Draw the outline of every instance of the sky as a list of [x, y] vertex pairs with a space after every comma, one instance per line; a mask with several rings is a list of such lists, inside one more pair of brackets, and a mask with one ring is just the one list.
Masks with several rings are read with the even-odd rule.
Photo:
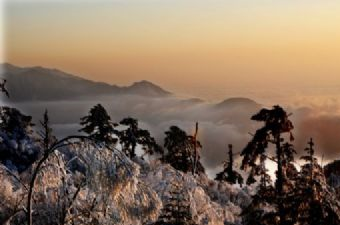
[[2, 0], [3, 52], [0, 61], [22, 66], [40, 66], [56, 68], [93, 80], [108, 82], [112, 84], [127, 85], [139, 80], [149, 80], [173, 92], [193, 95], [204, 98], [215, 98], [222, 99], [227, 95], [245, 95], [252, 96], [254, 92], [259, 95], [266, 96], [280, 90], [283, 94], [287, 88], [294, 87], [294, 95], [308, 95], [308, 91], [326, 88], [340, 93], [340, 29], [340, 1], [334, 0], [257, 0], [220, 1], [186, 0], [137, 0], [95, 1], [91, 0], [75, 1], [52, 1]]

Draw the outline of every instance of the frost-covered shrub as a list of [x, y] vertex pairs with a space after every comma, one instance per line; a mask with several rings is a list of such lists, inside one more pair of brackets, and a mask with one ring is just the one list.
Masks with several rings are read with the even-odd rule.
[[0, 165], [0, 220], [0, 224], [3, 224], [10, 223], [14, 216], [15, 218], [16, 214], [18, 214], [23, 211], [24, 192], [22, 190], [13, 176], [9, 174], [9, 172], [4, 166]]
[[[191, 173], [184, 173], [176, 170], [169, 165], [165, 165], [158, 162], [151, 162], [148, 171], [144, 171], [142, 172], [148, 175], [142, 177], [146, 184], [154, 190], [165, 205], [170, 195], [172, 183], [177, 183], [182, 185], [183, 192], [187, 191], [189, 195], [191, 212], [196, 223], [200, 225], [213, 225], [236, 224], [240, 224], [241, 220], [240, 216], [241, 210], [240, 203], [245, 204], [249, 204], [250, 198], [248, 194], [235, 185], [233, 186], [226, 184], [219, 185], [219, 183], [211, 180], [205, 175], [203, 174], [199, 176], [193, 177]], [[223, 197], [223, 200], [218, 199]]]
[[[73, 152], [74, 157], [68, 161], [61, 152], [57, 151], [48, 158], [44, 163], [36, 181], [33, 210], [34, 224], [96, 224], [112, 224], [117, 216], [115, 212], [115, 206], [117, 197], [122, 190], [128, 186], [134, 186], [132, 190], [136, 189], [132, 178], [134, 173], [136, 173], [136, 168], [131, 166], [131, 162], [123, 156], [106, 148], [101, 148], [88, 144], [75, 145], [68, 150]], [[85, 169], [82, 173], [77, 170], [71, 170], [68, 168], [69, 162], [75, 159], [76, 157]]]

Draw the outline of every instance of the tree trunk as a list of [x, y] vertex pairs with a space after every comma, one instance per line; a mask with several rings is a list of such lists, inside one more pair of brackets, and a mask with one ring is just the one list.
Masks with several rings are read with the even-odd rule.
[[195, 131], [193, 138], [194, 140], [194, 158], [192, 168], [192, 174], [195, 175], [198, 161], [197, 142], [198, 126], [198, 122], [196, 122]]
[[136, 149], [137, 144], [136, 143], [132, 143], [130, 155], [131, 160], [132, 159], [135, 157], [136, 157], [135, 149]]
[[278, 208], [280, 220], [280, 225], [286, 225], [285, 215], [283, 203], [283, 179], [282, 160], [282, 154], [281, 141], [281, 137], [279, 133], [276, 138], [276, 144], [277, 164], [277, 173], [276, 188], [278, 199]]

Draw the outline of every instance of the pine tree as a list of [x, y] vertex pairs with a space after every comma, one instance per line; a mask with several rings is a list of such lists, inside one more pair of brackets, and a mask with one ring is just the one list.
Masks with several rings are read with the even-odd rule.
[[[189, 135], [183, 130], [176, 126], [171, 126], [169, 130], [165, 132], [166, 136], [164, 142], [164, 146], [167, 150], [162, 160], [167, 163], [168, 163], [176, 169], [185, 172], [190, 172], [195, 171], [195, 173], [204, 173], [205, 170], [203, 166], [199, 161], [200, 157], [199, 153], [197, 149], [202, 147], [201, 143], [193, 136]], [[196, 167], [196, 169], [193, 168]]]
[[38, 157], [41, 151], [40, 147], [36, 144], [35, 139], [35, 135], [33, 131], [33, 127], [35, 126], [32, 122], [32, 117], [22, 114], [18, 109], [7, 107], [0, 107], [0, 161], [6, 165], [8, 163], [9, 167], [15, 166], [19, 173], [27, 169]]
[[136, 148], [138, 144], [142, 146], [142, 148], [144, 151], [144, 155], [147, 154], [151, 155], [155, 153], [162, 153], [163, 149], [157, 144], [155, 139], [153, 138], [148, 130], [141, 129], [138, 124], [138, 120], [130, 117], [129, 117], [120, 121], [120, 125], [122, 125], [128, 127], [124, 130], [122, 130], [117, 132], [120, 142], [122, 146], [123, 150], [128, 157], [133, 158], [136, 156]]
[[24, 138], [33, 133], [32, 128], [34, 125], [32, 122], [32, 118], [33, 117], [22, 114], [19, 110], [15, 108], [5, 107], [1, 107], [0, 110], [0, 129], [7, 133], [8, 135], [9, 136], [17, 140], [20, 139]]
[[270, 224], [272, 225], [277, 224], [276, 216], [277, 218], [276, 212], [268, 212], [263, 209], [269, 208], [276, 203], [275, 199], [276, 193], [274, 188], [272, 184], [272, 180], [269, 174], [265, 164], [267, 156], [263, 154], [260, 155], [259, 163], [256, 167], [252, 167], [250, 174], [247, 180], [247, 185], [252, 184], [257, 182], [255, 177], [259, 176], [260, 178], [257, 188], [256, 194], [252, 196], [252, 201], [250, 205], [244, 209], [242, 213], [243, 219], [243, 224], [248, 225], [257, 225]]
[[274, 143], [276, 150], [276, 155], [275, 160], [277, 164], [277, 169], [275, 187], [276, 191], [278, 211], [279, 220], [281, 225], [287, 224], [285, 209], [283, 202], [284, 194], [284, 167], [283, 162], [284, 164], [285, 155], [290, 154], [286, 153], [286, 149], [282, 147], [282, 143], [284, 139], [282, 137], [283, 133], [290, 133], [290, 139], [293, 140], [293, 135], [292, 137], [291, 131], [293, 128], [292, 122], [288, 118], [289, 115], [279, 106], [275, 106], [271, 109], [263, 109], [258, 113], [254, 115], [251, 119], [260, 122], [264, 122], [264, 126], [257, 130], [252, 140], [248, 144], [242, 152], [243, 159], [241, 169], [247, 169], [247, 167], [251, 167], [254, 175], [256, 170], [259, 166], [259, 159], [261, 155], [265, 154], [268, 147], [270, 143]]
[[40, 138], [40, 142], [42, 145], [43, 149], [49, 149], [52, 144], [57, 140], [55, 136], [53, 135], [53, 131], [51, 127], [50, 128], [50, 123], [49, 119], [48, 112], [46, 109], [45, 112], [43, 116], [43, 120], [41, 121], [39, 121], [42, 128], [43, 129], [39, 132]]
[[260, 181], [259, 188], [260, 190], [265, 189], [270, 186], [271, 186], [272, 180], [269, 174], [268, 175], [268, 170], [266, 167], [266, 159], [268, 158], [265, 154], [261, 154], [259, 157], [259, 164], [255, 164], [257, 165], [251, 167], [251, 170], [246, 181], [247, 186], [248, 185], [251, 185], [257, 182], [256, 178], [254, 177], [260, 177]]
[[[314, 179], [314, 173], [316, 172], [318, 164], [317, 165], [317, 160], [314, 156], [315, 153], [314, 148], [314, 143], [312, 137], [308, 143], [308, 147], [305, 148], [305, 152], [308, 154], [303, 156], [302, 155], [301, 159], [306, 161], [307, 163], [303, 166], [302, 171], [309, 179], [311, 183]], [[306, 171], [310, 171], [306, 173]]]
[[267, 187], [271, 186], [271, 182], [272, 182], [270, 175], [268, 173], [268, 169], [266, 167], [265, 163], [266, 157], [263, 155], [261, 155], [260, 158], [260, 164], [258, 173], [260, 176], [260, 190], [266, 190], [267, 188]]
[[296, 186], [294, 195], [291, 200], [295, 203], [292, 208], [292, 211], [297, 212], [293, 215], [296, 215], [295, 222], [302, 225], [340, 224], [340, 204], [335, 197], [334, 190], [327, 185], [326, 179], [322, 167], [319, 165], [315, 156], [314, 143], [311, 138], [305, 151], [307, 154], [300, 158], [307, 162], [302, 167], [298, 178], [296, 182]]
[[242, 187], [243, 181], [242, 175], [235, 171], [233, 167], [234, 163], [232, 145], [230, 145], [232, 144], [228, 145], [229, 149], [228, 156], [229, 156], [229, 160], [224, 162], [224, 167], [223, 171], [217, 174], [215, 180], [219, 181], [223, 181], [227, 182], [231, 184], [235, 184], [237, 183], [241, 185]]
[[9, 93], [6, 87], [7, 80], [6, 79], [2, 79], [2, 82], [0, 82], [0, 91], [5, 94], [8, 98], [10, 97]]
[[292, 180], [293, 180], [298, 176], [298, 172], [294, 164], [294, 155], [298, 154], [297, 153], [293, 145], [287, 142], [284, 144], [283, 145], [283, 156], [282, 163], [284, 176], [284, 180], [286, 185]]
[[161, 213], [157, 221], [154, 225], [196, 225], [192, 217], [190, 206], [190, 200], [187, 191], [183, 191], [178, 183], [173, 183], [170, 192], [170, 197], [165, 204]]
[[89, 135], [89, 137], [93, 139], [98, 142], [102, 143], [108, 146], [110, 146], [116, 144], [117, 140], [114, 136], [116, 132], [117, 131], [113, 128], [117, 125], [112, 122], [110, 117], [105, 109], [101, 104], [98, 104], [91, 108], [88, 115], [82, 118], [80, 124], [84, 127], [79, 130], [79, 131], [84, 132]]

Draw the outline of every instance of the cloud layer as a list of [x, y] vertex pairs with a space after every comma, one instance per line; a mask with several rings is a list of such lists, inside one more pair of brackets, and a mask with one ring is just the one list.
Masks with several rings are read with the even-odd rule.
[[[159, 143], [163, 145], [164, 133], [171, 125], [177, 125], [189, 133], [193, 132], [195, 122], [199, 121], [199, 138], [203, 144], [202, 155], [203, 164], [207, 167], [210, 174], [220, 168], [222, 162], [227, 157], [227, 144], [233, 144], [235, 153], [240, 152], [251, 138], [250, 134], [263, 124], [251, 121], [250, 117], [259, 110], [262, 106], [240, 99], [233, 100], [219, 106], [215, 104], [194, 99], [183, 99], [174, 97], [158, 98], [139, 97], [131, 95], [101, 96], [96, 100], [41, 102], [18, 103], [13, 105], [28, 114], [32, 115], [36, 122], [40, 119], [45, 109], [48, 109], [55, 133], [59, 136], [75, 133], [79, 128], [79, 118], [87, 114], [90, 108], [97, 103], [102, 103], [111, 116], [112, 120], [118, 122], [123, 118], [130, 116], [139, 119], [142, 127], [149, 130]], [[287, 111], [294, 113], [291, 118], [295, 124], [294, 134], [296, 139], [294, 143], [300, 156], [310, 137], [314, 138], [316, 145], [316, 152], [318, 156], [324, 155], [325, 160], [331, 160], [340, 155], [340, 119], [338, 103], [334, 102], [326, 107], [322, 105], [310, 105], [303, 107], [297, 104], [296, 107], [287, 107]]]

